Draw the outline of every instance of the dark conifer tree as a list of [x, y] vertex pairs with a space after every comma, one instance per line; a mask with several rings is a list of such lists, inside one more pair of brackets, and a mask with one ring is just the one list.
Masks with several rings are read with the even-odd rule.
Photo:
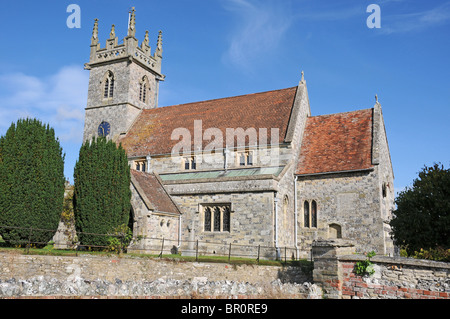
[[93, 248], [108, 245], [108, 237], [96, 234], [111, 234], [116, 227], [128, 223], [131, 205], [130, 170], [125, 150], [110, 140], [103, 138], [94, 139], [85, 142], [80, 149], [79, 158], [75, 166], [74, 179], [74, 206], [75, 224], [81, 245], [89, 246]]
[[36, 119], [20, 119], [16, 124], [12, 124], [4, 136], [0, 137], [0, 234], [6, 242], [15, 245], [23, 244], [29, 240], [37, 246], [45, 246], [53, 236], [58, 226], [63, 207], [65, 179], [64, 174], [64, 155], [58, 139], [55, 136], [54, 130], [49, 125], [45, 125]]

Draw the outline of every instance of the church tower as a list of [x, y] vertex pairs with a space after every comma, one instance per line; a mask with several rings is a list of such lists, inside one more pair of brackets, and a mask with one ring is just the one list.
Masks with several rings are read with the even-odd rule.
[[115, 33], [115, 25], [112, 26], [109, 37], [106, 41], [106, 47], [101, 49], [98, 37], [98, 20], [95, 19], [90, 48], [90, 59], [84, 68], [90, 71], [87, 106], [85, 112], [84, 142], [95, 136], [103, 136], [115, 140], [122, 134], [125, 134], [142, 110], [157, 107], [158, 99], [159, 81], [163, 81], [165, 77], [161, 72], [162, 50], [162, 32], [159, 32], [155, 51], [152, 56], [149, 41], [149, 32], [145, 31], [145, 37], [140, 46], [135, 36], [136, 32], [135, 8], [132, 8], [129, 17], [127, 36], [123, 39], [123, 43], [119, 43]]

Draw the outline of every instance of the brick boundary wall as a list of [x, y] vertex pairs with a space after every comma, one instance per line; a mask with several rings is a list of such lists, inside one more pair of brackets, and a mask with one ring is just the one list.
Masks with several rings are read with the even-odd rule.
[[327, 240], [325, 241], [316, 241], [313, 246], [314, 267], [313, 276], [313, 282], [322, 288], [325, 298], [346, 299], [450, 299], [450, 263], [414, 259], [410, 258], [397, 258], [382, 256], [375, 256], [370, 259], [373, 264], [375, 274], [360, 276], [354, 272], [355, 265], [358, 261], [367, 260], [366, 256], [354, 254], [354, 246], [352, 242], [344, 240]]

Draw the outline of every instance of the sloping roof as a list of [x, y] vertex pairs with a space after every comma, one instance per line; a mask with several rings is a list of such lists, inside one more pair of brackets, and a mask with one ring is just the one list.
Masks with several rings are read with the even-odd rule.
[[140, 194], [148, 208], [156, 211], [161, 212], [176, 214], [181, 214], [178, 208], [164, 188], [160, 181], [155, 175], [155, 174], [138, 171], [131, 169], [132, 182]]
[[197, 172], [193, 172], [173, 173], [161, 174], [160, 177], [163, 182], [170, 181], [200, 179], [227, 178], [226, 177], [252, 176], [269, 175], [278, 176], [281, 172], [285, 166], [277, 166], [275, 167], [261, 167], [240, 169], [224, 170], [207, 171]]
[[[143, 110], [138, 118], [124, 137], [120, 140], [129, 157], [172, 153], [172, 148], [182, 139], [177, 136], [175, 140], [171, 140], [172, 132], [177, 128], [185, 128], [189, 130], [191, 135], [191, 150], [194, 151], [194, 120], [201, 120], [203, 132], [209, 128], [217, 128], [221, 130], [223, 137], [223, 147], [225, 147], [226, 137], [226, 128], [241, 128], [245, 130], [249, 128], [255, 128], [258, 134], [259, 128], [267, 128], [268, 141], [263, 141], [270, 144], [271, 128], [279, 128], [279, 142], [283, 142], [288, 128], [288, 124], [296, 93], [297, 87], [284, 89], [198, 102]], [[203, 140], [203, 148], [211, 142], [210, 140]]]
[[368, 169], [372, 167], [372, 125], [373, 109], [365, 109], [365, 110], [327, 115], [310, 117], [307, 120], [298, 163], [296, 174], [301, 175]]

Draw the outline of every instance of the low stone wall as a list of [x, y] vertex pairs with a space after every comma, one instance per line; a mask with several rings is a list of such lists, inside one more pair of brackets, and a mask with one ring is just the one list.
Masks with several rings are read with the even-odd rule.
[[352, 242], [343, 240], [330, 240], [326, 241], [316, 241], [313, 246], [314, 269], [313, 274], [313, 282], [323, 289], [325, 298], [347, 299], [351, 298], [382, 299], [450, 299], [450, 263], [405, 258], [397, 258], [381, 256], [374, 256], [370, 260], [373, 264], [374, 274], [361, 276], [354, 273], [355, 265], [358, 261], [366, 260], [366, 256], [354, 255], [354, 246]]
[[101, 257], [86, 254], [74, 257], [25, 255], [0, 252], [0, 298], [52, 297], [67, 298], [79, 297], [84, 298], [96, 297], [101, 298], [258, 298], [279, 298], [318, 299], [322, 298], [343, 299], [357, 298], [378, 299], [450, 299], [450, 263], [411, 259], [376, 256], [371, 258], [375, 274], [359, 276], [354, 271], [356, 263], [367, 257], [354, 254], [355, 246], [349, 241], [335, 239], [315, 241], [312, 250], [314, 265], [312, 273], [300, 267], [292, 267], [253, 265], [235, 265], [224, 263], [203, 263], [133, 257]]
[[[409, 299], [450, 299], [450, 265], [447, 263], [441, 263], [423, 260], [412, 260], [409, 258], [393, 258], [378, 256], [371, 258], [375, 272], [372, 276], [359, 276], [352, 272], [358, 259], [353, 256], [343, 256], [339, 258], [342, 269], [343, 276], [342, 287], [342, 298], [356, 298]], [[360, 259], [366, 259], [361, 256]]]
[[311, 275], [302, 271], [300, 267], [291, 267], [240, 265], [213, 263], [179, 262], [180, 261], [125, 257], [103, 257], [84, 255], [71, 257], [24, 255], [0, 252], [0, 298], [57, 296], [62, 297], [71, 297], [75, 296], [120, 297], [200, 298], [321, 298], [321, 290], [311, 283]]

